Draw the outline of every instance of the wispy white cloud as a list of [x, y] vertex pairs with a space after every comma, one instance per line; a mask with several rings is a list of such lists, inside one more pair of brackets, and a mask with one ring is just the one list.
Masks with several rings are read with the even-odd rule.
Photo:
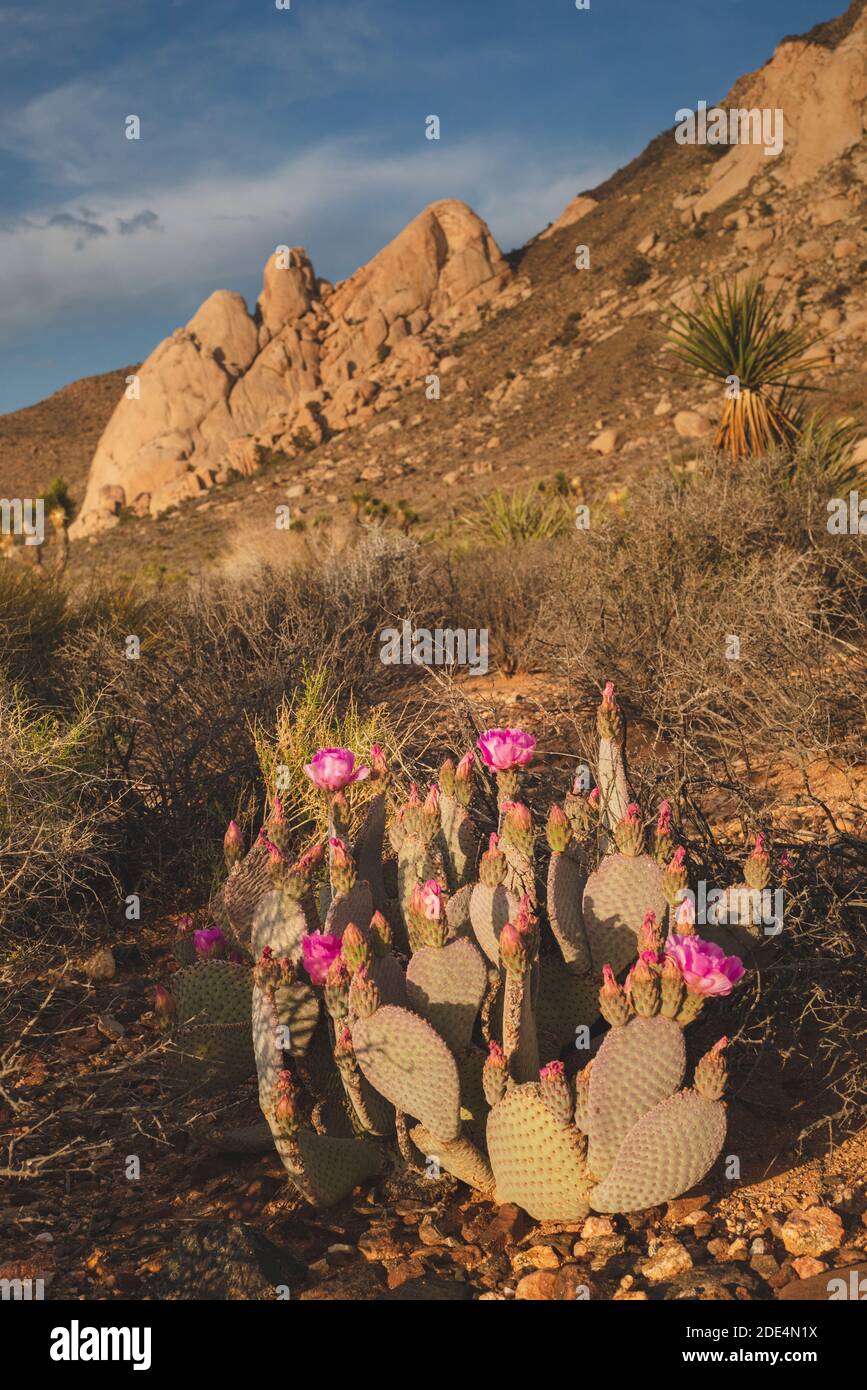
[[[468, 141], [447, 147], [420, 140], [418, 152], [386, 155], [360, 142], [324, 144], [282, 162], [264, 176], [217, 173], [178, 183], [140, 187], [115, 201], [96, 200], [96, 208], [77, 205], [30, 217], [0, 231], [0, 334], [8, 340], [24, 322], [31, 327], [82, 304], [111, 304], [114, 312], [155, 292], [166, 294], [191, 282], [233, 288], [255, 276], [276, 244], [304, 244], [321, 275], [346, 274], [376, 251], [429, 202], [442, 197], [464, 198], [485, 218], [504, 250], [522, 243], [558, 214], [578, 189], [602, 179], [612, 166], [603, 152], [574, 169], [562, 151], [544, 159], [530, 143], [517, 137], [495, 141]], [[69, 233], [77, 235], [74, 265], [69, 258]], [[159, 236], [131, 237], [129, 232], [158, 230]]]

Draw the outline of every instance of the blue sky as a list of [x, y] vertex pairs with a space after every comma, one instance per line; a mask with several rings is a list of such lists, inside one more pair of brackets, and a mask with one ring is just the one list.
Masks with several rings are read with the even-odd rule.
[[[278, 10], [273, 0], [0, 0], [0, 413], [34, 402], [73, 379], [141, 359], [215, 288], [239, 290], [253, 305], [265, 260], [277, 244], [305, 245], [320, 275], [340, 279], [370, 257], [427, 203], [444, 196], [462, 197], [484, 217], [504, 250], [521, 244], [556, 216], [575, 193], [598, 183], [674, 121], [675, 109], [721, 98], [735, 78], [765, 61], [783, 35], [801, 32], [845, 9], [846, 0], [591, 0], [590, 11], [577, 11], [573, 0], [291, 0], [290, 10]], [[434, 112], [442, 121], [441, 141], [424, 139], [424, 118]], [[130, 114], [141, 118], [141, 140], [126, 140], [123, 123]]]

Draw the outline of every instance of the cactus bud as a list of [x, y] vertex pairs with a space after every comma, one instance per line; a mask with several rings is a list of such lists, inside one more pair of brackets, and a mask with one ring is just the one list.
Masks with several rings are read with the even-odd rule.
[[267, 830], [270, 840], [281, 850], [285, 850], [289, 837], [289, 832], [285, 817], [283, 805], [279, 794], [275, 793], [273, 798], [271, 812], [267, 822]]
[[663, 945], [662, 930], [653, 911], [648, 909], [639, 930], [639, 946], [641, 954], [650, 953], [655, 957], [662, 953]]
[[591, 809], [588, 799], [581, 794], [577, 784], [579, 779], [576, 778], [576, 787], [564, 797], [564, 808], [571, 827], [572, 833], [576, 840], [580, 842], [584, 840], [591, 827]]
[[656, 862], [662, 865], [666, 864], [672, 855], [674, 846], [671, 831], [671, 806], [668, 800], [661, 800], [658, 817], [654, 834], [654, 855]]
[[377, 910], [371, 919], [369, 929], [371, 944], [375, 955], [379, 957], [386, 955], [393, 945], [393, 932], [390, 924], [383, 914]]
[[630, 858], [636, 857], [642, 853], [644, 848], [644, 832], [641, 820], [640, 808], [637, 803], [633, 802], [627, 806], [624, 817], [615, 828], [614, 835], [617, 847], [621, 854]]
[[439, 785], [444, 796], [454, 799], [455, 789], [455, 764], [452, 758], [448, 757], [442, 763], [439, 770], [438, 777]]
[[686, 857], [686, 852], [683, 846], [678, 846], [673, 855], [668, 865], [664, 868], [662, 876], [662, 886], [667, 901], [672, 909], [676, 908], [682, 901], [683, 890], [688, 886], [688, 872], [685, 861]]
[[326, 1009], [330, 1016], [337, 1021], [347, 1015], [351, 977], [351, 972], [345, 960], [342, 956], [333, 961], [327, 972], [323, 992]]
[[600, 1011], [607, 1022], [612, 1026], [620, 1026], [628, 1022], [632, 1014], [630, 1002], [624, 991], [618, 983], [610, 966], [607, 964], [603, 966], [603, 983], [600, 989], [599, 996]]
[[636, 1013], [641, 1017], [651, 1017], [660, 1011], [660, 986], [659, 971], [655, 964], [655, 958], [649, 953], [641, 955], [630, 971], [625, 984], [625, 992]]
[[524, 935], [513, 923], [506, 923], [501, 931], [499, 939], [499, 947], [501, 959], [505, 968], [515, 975], [523, 975], [528, 965], [528, 957]]
[[299, 1130], [299, 1121], [295, 1093], [290, 1072], [280, 1070], [272, 1095], [272, 1101], [274, 1121], [283, 1137], [292, 1138]]
[[565, 1067], [562, 1061], [556, 1060], [542, 1067], [540, 1071], [540, 1084], [542, 1099], [556, 1122], [562, 1125], [568, 1125], [572, 1122], [574, 1103], [571, 1086], [565, 1072]]
[[227, 868], [231, 870], [234, 865], [239, 862], [243, 855], [243, 838], [240, 829], [235, 821], [231, 820], [225, 833], [223, 841], [224, 855]]
[[684, 1001], [685, 993], [685, 986], [681, 972], [672, 956], [666, 955], [663, 959], [660, 978], [660, 992], [661, 996], [660, 1011], [663, 1017], [670, 1019], [677, 1018]]
[[458, 763], [455, 774], [454, 795], [459, 804], [465, 807], [469, 805], [472, 797], [473, 787], [473, 775], [475, 756], [470, 749]]
[[161, 1031], [167, 1031], [171, 1028], [177, 1013], [177, 1007], [175, 999], [163, 985], [157, 985], [155, 990], [154, 1007], [157, 1025]]
[[546, 828], [547, 840], [552, 853], [564, 854], [572, 837], [569, 822], [562, 808], [556, 804], [551, 807], [548, 818]]
[[767, 887], [770, 879], [770, 856], [765, 846], [765, 836], [760, 833], [755, 836], [755, 845], [752, 852], [745, 862], [744, 873], [745, 880], [750, 888], [760, 891]]
[[330, 872], [332, 888], [335, 894], [343, 895], [349, 892], [356, 882], [357, 874], [355, 865], [343, 841], [336, 837], [331, 837], [329, 841], [330, 849]]
[[496, 887], [504, 881], [507, 866], [504, 853], [499, 849], [499, 837], [496, 833], [492, 833], [489, 840], [489, 849], [482, 854], [480, 863], [479, 874], [481, 882], [489, 887]]
[[694, 1090], [705, 1099], [713, 1101], [721, 1099], [725, 1088], [727, 1073], [723, 1053], [728, 1044], [728, 1039], [723, 1037], [698, 1061], [694, 1075]]
[[367, 966], [361, 965], [352, 977], [349, 995], [349, 1007], [352, 1014], [359, 1018], [366, 1018], [376, 1012], [381, 1002], [378, 988], [368, 975]]
[[253, 969], [253, 977], [255, 985], [267, 992], [272, 994], [279, 983], [282, 974], [279, 962], [274, 956], [271, 946], [265, 946]]
[[702, 1011], [705, 1001], [705, 996], [695, 991], [687, 990], [685, 997], [676, 1017], [676, 1021], [684, 1026], [694, 1021]]
[[693, 895], [687, 890], [683, 890], [683, 896], [677, 906], [672, 908], [674, 916], [673, 922], [675, 935], [695, 935], [695, 904]]
[[334, 836], [346, 839], [348, 834], [350, 814], [348, 801], [345, 794], [341, 789], [332, 793], [329, 798], [329, 815], [330, 833]]
[[387, 780], [389, 775], [388, 768], [383, 752], [379, 744], [373, 744], [370, 751], [371, 777], [371, 781], [383, 781]]
[[483, 1088], [487, 1102], [492, 1107], [501, 1100], [505, 1092], [508, 1077], [504, 1053], [496, 1041], [491, 1040], [489, 1044], [489, 1054], [484, 1064], [482, 1075]]
[[602, 698], [597, 713], [597, 729], [601, 738], [618, 742], [622, 742], [624, 730], [622, 715], [616, 700], [613, 681], [608, 681], [603, 689]]
[[602, 811], [601, 796], [601, 789], [596, 785], [590, 792], [587, 799], [588, 809], [600, 816]]
[[370, 966], [373, 954], [367, 937], [355, 923], [349, 922], [343, 932], [342, 939], [341, 953], [350, 971], [354, 973], [360, 966]]
[[528, 808], [523, 802], [503, 801], [500, 806], [503, 816], [502, 837], [529, 858], [532, 854], [534, 840], [531, 815]]
[[357, 1066], [351, 1033], [348, 1027], [344, 1027], [336, 1031], [333, 1053], [334, 1060], [340, 1071], [354, 1071]]

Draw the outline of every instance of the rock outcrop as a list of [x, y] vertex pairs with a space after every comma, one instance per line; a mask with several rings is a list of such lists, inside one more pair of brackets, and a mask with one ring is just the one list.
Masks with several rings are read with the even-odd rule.
[[318, 278], [303, 248], [279, 247], [265, 265], [262, 293], [252, 316], [241, 296], [221, 289], [210, 296], [184, 328], [177, 330], [153, 351], [117, 406], [93, 456], [83, 506], [69, 533], [75, 539], [116, 524], [124, 507], [138, 515], [157, 514], [233, 475], [253, 473], [270, 450], [290, 457], [371, 416], [379, 403], [392, 404], [400, 390], [434, 370], [439, 359], [433, 340], [479, 326], [482, 308], [502, 294], [512, 274], [485, 223], [461, 202], [446, 199], [427, 208], [366, 265], [336, 287]]

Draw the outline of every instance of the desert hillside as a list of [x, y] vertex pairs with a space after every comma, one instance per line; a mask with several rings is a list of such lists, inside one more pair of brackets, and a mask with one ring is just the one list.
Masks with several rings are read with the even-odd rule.
[[[440, 526], [482, 492], [561, 474], [594, 493], [622, 485], [654, 458], [688, 462], [720, 414], [719, 391], [699, 384], [663, 351], [667, 310], [697, 302], [714, 279], [758, 274], [789, 320], [821, 333], [831, 361], [819, 376], [822, 409], [839, 416], [858, 411], [865, 394], [867, 236], [865, 232], [867, 13], [860, 1], [838, 20], [782, 42], [765, 67], [739, 81], [720, 105], [785, 110], [784, 152], [773, 158], [754, 145], [681, 145], [669, 130], [603, 185], [577, 195], [554, 224], [504, 261], [486, 226], [463, 204], [443, 203], [426, 210], [368, 265], [336, 287], [321, 281], [300, 247], [266, 265], [262, 295], [251, 314], [239, 296], [219, 290], [141, 366], [141, 399], [121, 400], [126, 371], [74, 384], [42, 404], [0, 420], [0, 465], [7, 487], [41, 489], [59, 474], [69, 481], [80, 512], [70, 536], [90, 539], [112, 564], [159, 561], [179, 576], [220, 554], [225, 529], [271, 527], [276, 503], [288, 501], [299, 524], [352, 515], [352, 496]], [[578, 246], [589, 248], [589, 268], [576, 269]], [[82, 475], [82, 460], [93, 450], [88, 482]], [[439, 378], [439, 399], [431, 399], [431, 374]], [[77, 555], [74, 564], [89, 566], [97, 557]], [[183, 546], [173, 535], [183, 514]]]

